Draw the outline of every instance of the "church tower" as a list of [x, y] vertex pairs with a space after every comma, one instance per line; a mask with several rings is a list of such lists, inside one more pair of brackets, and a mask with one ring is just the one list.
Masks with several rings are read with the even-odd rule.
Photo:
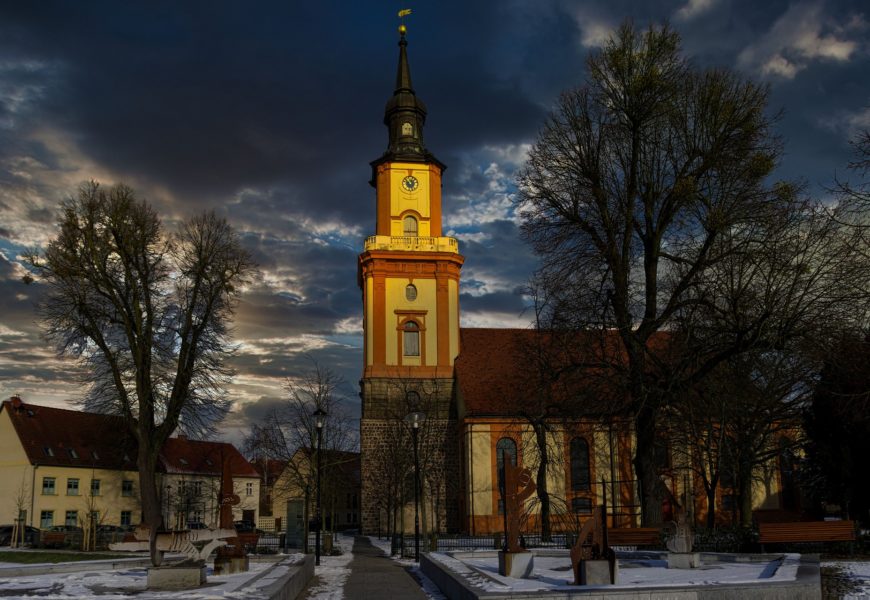
[[372, 163], [371, 185], [376, 189], [376, 234], [367, 238], [358, 262], [358, 280], [363, 298], [364, 366], [361, 382], [362, 414], [360, 429], [362, 481], [362, 529], [369, 533], [387, 528], [387, 506], [397, 506], [389, 497], [392, 478], [406, 471], [413, 452], [404, 417], [415, 410], [427, 415], [419, 431], [421, 474], [426, 481], [423, 500], [429, 508], [423, 528], [453, 529], [458, 526], [458, 490], [453, 489], [459, 473], [456, 411], [452, 401], [454, 361], [459, 352], [459, 278], [464, 258], [459, 254], [457, 239], [442, 236], [441, 178], [446, 167], [426, 149], [423, 133], [427, 110], [413, 89], [407, 53], [406, 29], [401, 25], [397, 76], [394, 93], [385, 106], [384, 124], [388, 127], [388, 149]]

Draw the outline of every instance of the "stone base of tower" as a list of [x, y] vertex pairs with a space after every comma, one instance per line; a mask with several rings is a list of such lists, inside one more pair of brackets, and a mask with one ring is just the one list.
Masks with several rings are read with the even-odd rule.
[[[453, 379], [426, 380], [418, 379], [379, 379], [362, 380], [363, 413], [360, 425], [361, 478], [361, 527], [364, 534], [385, 534], [391, 531], [414, 533], [413, 483], [414, 479], [413, 445], [410, 428], [403, 418], [415, 408], [427, 414], [418, 434], [421, 489], [420, 510], [421, 532], [457, 532], [460, 527], [460, 462], [458, 426], [452, 402]], [[406, 399], [408, 390], [419, 395], [419, 407], [409, 407]]]

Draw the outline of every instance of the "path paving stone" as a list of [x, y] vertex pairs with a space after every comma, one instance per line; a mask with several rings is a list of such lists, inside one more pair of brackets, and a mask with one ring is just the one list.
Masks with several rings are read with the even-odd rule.
[[[346, 600], [370, 600], [379, 599], [402, 600], [427, 600], [427, 596], [421, 588], [419, 583], [402, 565], [386, 556], [365, 537], [356, 536], [352, 551], [353, 556], [347, 567], [349, 573], [343, 584], [343, 589], [334, 596]], [[300, 598], [307, 600], [327, 598], [333, 595], [324, 590], [323, 581], [318, 579], [315, 570], [315, 575], [305, 592]]]

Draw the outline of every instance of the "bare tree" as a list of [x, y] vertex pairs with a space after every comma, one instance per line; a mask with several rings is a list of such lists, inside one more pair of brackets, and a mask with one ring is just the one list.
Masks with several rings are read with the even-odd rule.
[[323, 452], [321, 478], [322, 487], [321, 500], [323, 506], [332, 508], [337, 505], [337, 494], [348, 487], [343, 479], [344, 462], [349, 460], [347, 453], [355, 450], [356, 442], [350, 417], [345, 407], [346, 400], [343, 394], [344, 380], [331, 369], [311, 359], [311, 367], [287, 382], [288, 398], [261, 423], [252, 425], [244, 443], [248, 456], [280, 460], [286, 464], [285, 475], [276, 484], [276, 492], [296, 493], [307, 488], [316, 491], [317, 433], [313, 414], [317, 408], [327, 413], [322, 440]]
[[10, 546], [14, 548], [21, 544], [23, 545], [26, 538], [26, 522], [24, 516], [25, 512], [30, 504], [29, 502], [31, 495], [31, 487], [26, 477], [27, 473], [27, 469], [22, 469], [22, 474], [21, 481], [18, 486], [13, 495], [14, 518], [12, 532], [10, 538]]
[[615, 330], [620, 347], [607, 355], [610, 369], [624, 391], [623, 399], [602, 408], [633, 417], [637, 442], [633, 463], [639, 481], [644, 523], [660, 523], [662, 500], [671, 494], [659, 475], [654, 449], [661, 418], [674, 395], [692, 387], [723, 362], [748, 350], [779, 348], [792, 337], [820, 332], [826, 310], [842, 317], [844, 303], [857, 297], [854, 252], [818, 206], [803, 199], [795, 186], [766, 184], [780, 156], [780, 143], [771, 132], [766, 89], [725, 70], [694, 68], [680, 53], [678, 35], [666, 26], [639, 32], [626, 23], [601, 51], [589, 57], [587, 86], [563, 94], [554, 113], [548, 118], [519, 178], [524, 235], [543, 260], [535, 282], [546, 291], [548, 328], [599, 330], [603, 338]]
[[55, 343], [60, 354], [76, 357], [83, 365], [90, 388], [84, 406], [98, 412], [120, 414], [138, 445], [137, 462], [144, 518], [151, 531], [151, 560], [156, 566], [161, 561], [153, 540], [163, 524], [155, 471], [161, 447], [178, 427], [194, 435], [208, 431], [229, 409], [224, 387], [230, 374], [223, 362], [232, 349], [228, 342], [229, 323], [242, 285], [254, 266], [228, 222], [210, 213], [185, 221], [176, 235], [167, 235], [156, 212], [121, 183], [107, 189], [92, 181], [81, 186], [76, 197], [64, 202], [59, 233], [42, 254], [31, 252], [28, 262], [49, 289], [42, 311], [49, 339]]

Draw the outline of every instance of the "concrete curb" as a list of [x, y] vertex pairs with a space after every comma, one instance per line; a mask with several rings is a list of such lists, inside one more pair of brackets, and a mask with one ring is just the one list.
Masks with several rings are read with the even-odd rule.
[[59, 573], [68, 573], [89, 570], [115, 570], [151, 566], [150, 558], [120, 558], [111, 560], [66, 562], [51, 564], [24, 565], [9, 567], [0, 567], [0, 577], [13, 577]]

